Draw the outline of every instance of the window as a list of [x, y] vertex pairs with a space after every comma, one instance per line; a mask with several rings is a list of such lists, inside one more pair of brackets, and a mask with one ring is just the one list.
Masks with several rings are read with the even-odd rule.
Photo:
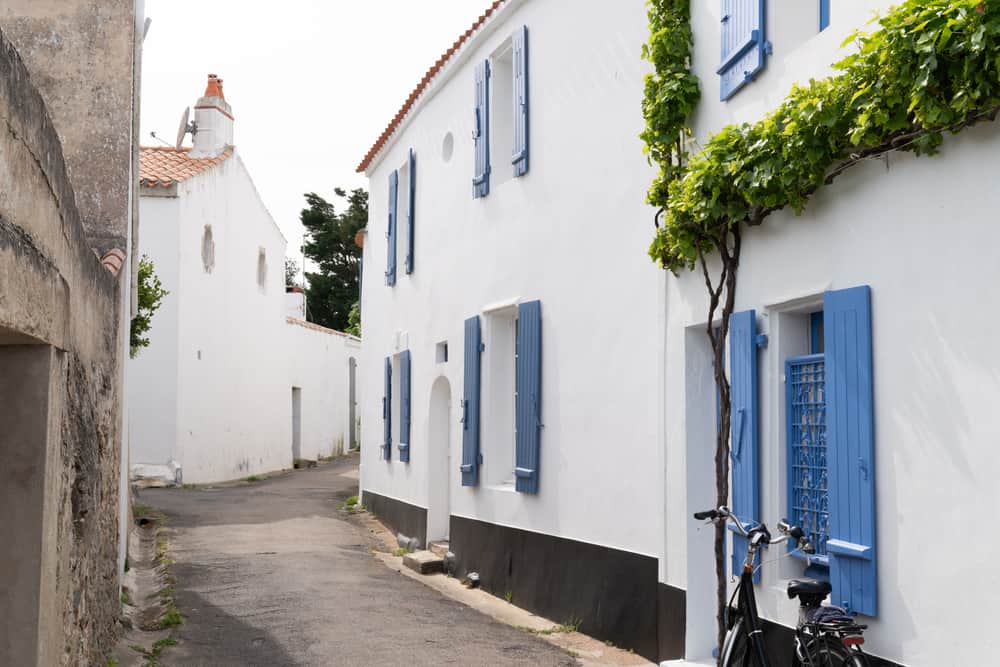
[[498, 164], [494, 173], [494, 183], [499, 184], [512, 180], [514, 173], [509, 161], [514, 151], [514, 65], [512, 41], [508, 38], [493, 55], [491, 60], [492, 92], [490, 112], [491, 129], [489, 134], [491, 143], [490, 154]]
[[408, 159], [401, 167], [390, 173], [388, 201], [386, 285], [393, 286], [396, 282], [396, 272], [398, 247], [402, 247], [405, 254], [404, 267], [406, 274], [412, 274], [414, 270], [415, 200], [416, 180], [416, 157], [414, 151], [410, 148]]
[[[487, 341], [484, 346], [480, 317], [469, 318], [465, 324], [463, 411], [463, 441], [462, 460], [463, 486], [476, 486], [479, 482], [479, 470], [485, 458], [487, 468], [487, 484], [510, 486], [520, 493], [537, 494], [539, 487], [540, 438], [542, 428], [541, 305], [538, 300], [515, 305], [507, 304], [485, 309], [484, 317]], [[486, 458], [480, 452], [480, 436], [485, 440]], [[481, 416], [486, 428], [480, 429]]]
[[721, 37], [721, 62], [717, 73], [720, 77], [720, 99], [726, 101], [754, 78], [765, 67], [765, 58], [771, 48], [765, 37], [765, 0], [722, 0]]
[[788, 500], [789, 520], [803, 529], [816, 549], [814, 560], [824, 567], [828, 566], [827, 543], [829, 536], [829, 490], [827, 456], [827, 419], [825, 361], [823, 350], [823, 312], [809, 313], [810, 328], [810, 354], [788, 358], [785, 365], [787, 437], [788, 449]]
[[448, 363], [448, 341], [443, 341], [436, 344], [436, 353], [435, 355], [436, 363]]
[[385, 358], [383, 408], [384, 435], [381, 450], [383, 459], [387, 461], [392, 459], [392, 443], [398, 443], [399, 461], [406, 463], [410, 462], [411, 409], [411, 355], [409, 349]]
[[484, 318], [484, 341], [482, 406], [482, 446], [485, 452], [484, 464], [487, 485], [514, 485], [515, 451], [515, 419], [517, 336], [517, 306], [512, 306], [488, 312]]
[[215, 248], [214, 244], [213, 233], [211, 225], [205, 225], [203, 234], [202, 245], [202, 254], [203, 266], [205, 273], [210, 274], [214, 267], [215, 259], [214, 252]]
[[258, 252], [257, 273], [257, 283], [259, 288], [262, 293], [266, 292], [267, 272], [267, 268], [266, 252], [265, 248], [260, 247]]
[[[816, 548], [812, 575], [827, 574], [833, 587], [832, 603], [871, 617], [878, 612], [876, 530], [871, 289], [864, 286], [824, 293], [822, 310], [804, 313], [779, 313], [780, 339], [777, 346], [785, 353], [785, 410], [788, 519], [802, 527]], [[755, 468], [749, 468], [739, 448], [737, 398], [750, 414], [756, 413], [755, 377], [748, 383], [745, 369], [754, 329], [731, 327], [733, 379], [733, 504], [749, 505], [743, 494], [752, 500], [760, 490]], [[744, 313], [734, 313], [732, 321], [742, 322]]]
[[[489, 195], [491, 178], [494, 174], [498, 184], [527, 174], [529, 165], [529, 100], [528, 31], [526, 26], [522, 26], [500, 45], [487, 60], [477, 65], [475, 71], [475, 98], [473, 135], [475, 154], [475, 169], [473, 181], [473, 197], [480, 198]], [[497, 165], [495, 170], [491, 162], [495, 160]]]

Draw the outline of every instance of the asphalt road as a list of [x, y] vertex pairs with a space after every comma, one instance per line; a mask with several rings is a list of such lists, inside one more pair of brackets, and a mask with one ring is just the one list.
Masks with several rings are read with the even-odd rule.
[[345, 457], [332, 464], [285, 474], [256, 483], [213, 489], [148, 489], [141, 492], [140, 500], [166, 513], [171, 530], [172, 573], [177, 580], [176, 603], [186, 620], [178, 631], [179, 644], [167, 649], [160, 663], [169, 667], [325, 665], [575, 665], [574, 659], [536, 637], [497, 622], [383, 566], [369, 553], [374, 541], [369, 534], [340, 509], [345, 498], [357, 493], [357, 457]]

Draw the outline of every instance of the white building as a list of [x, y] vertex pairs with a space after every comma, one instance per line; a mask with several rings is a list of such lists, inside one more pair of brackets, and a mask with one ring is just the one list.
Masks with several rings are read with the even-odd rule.
[[559, 621], [580, 618], [582, 630], [656, 658], [658, 554], [663, 551], [661, 474], [662, 272], [646, 259], [654, 211], [643, 202], [652, 175], [639, 142], [644, 65], [637, 54], [647, 34], [644, 0], [588, 4], [585, 12], [569, 0], [496, 1], [465, 37], [436, 63], [359, 168], [370, 176], [370, 220], [364, 249], [362, 421], [362, 501], [401, 532], [425, 542], [448, 537], [461, 572], [478, 571], [485, 588]]
[[264, 205], [233, 143], [233, 113], [223, 94], [221, 81], [210, 75], [207, 91], [196, 106], [193, 148], [142, 148], [139, 252], [150, 257], [168, 295], [154, 317], [149, 345], [129, 365], [129, 432], [134, 473], [165, 475], [187, 483], [216, 482], [291, 467], [294, 458], [312, 459], [345, 451], [354, 440], [353, 376], [360, 345], [358, 339], [308, 323], [290, 315], [301, 313], [301, 294], [286, 294], [284, 279], [285, 240]]
[[[638, 51], [649, 35], [644, 1], [581, 4], [563, 0], [500, 0], [433, 67], [359, 166], [371, 178], [371, 216], [364, 258], [362, 415], [362, 486], [365, 504], [399, 531], [425, 542], [449, 536], [461, 573], [477, 570], [486, 589], [556, 620], [579, 619], [583, 630], [656, 659], [709, 659], [715, 640], [713, 531], [690, 517], [713, 504], [716, 401], [706, 329], [707, 294], [701, 273], [666, 274], [646, 256], [655, 212], [643, 203], [652, 176], [639, 141], [644, 64]], [[866, 649], [889, 665], [983, 664], [992, 647], [995, 541], [983, 527], [1000, 498], [993, 473], [998, 467], [1000, 368], [988, 344], [998, 319], [987, 295], [1000, 278], [1000, 266], [989, 253], [1000, 237], [991, 220], [1000, 201], [993, 168], [1000, 141], [996, 124], [986, 123], [947, 139], [933, 159], [901, 154], [859, 165], [813, 196], [802, 217], [780, 211], [744, 234], [730, 360], [739, 435], [734, 448], [734, 509], [771, 525], [784, 516], [808, 526], [821, 549], [807, 574], [834, 580], [833, 604], [847, 604], [868, 626]], [[780, 103], [795, 82], [831, 74], [845, 38], [891, 0], [848, 3], [729, 0], [691, 4], [695, 70], [703, 97], [691, 122], [700, 144], [726, 124], [755, 121]], [[770, 642], [788, 649], [798, 607], [785, 594], [786, 581], [806, 575], [805, 561], [768, 555], [756, 592]], [[803, 422], [823, 445], [809, 477], [802, 472]], [[811, 415], [795, 415], [789, 387], [823, 405]], [[723, 34], [734, 26], [749, 26], [745, 35]], [[736, 47], [720, 60], [723, 41]]]
[[[989, 629], [998, 618], [993, 592], [1000, 580], [992, 561], [998, 542], [983, 522], [1000, 501], [994, 473], [999, 464], [1000, 417], [992, 407], [1000, 400], [1000, 367], [989, 344], [998, 319], [988, 294], [1000, 280], [1000, 265], [993, 256], [1000, 232], [991, 222], [1000, 200], [994, 177], [1000, 130], [991, 122], [945, 138], [940, 155], [925, 159], [901, 152], [854, 167], [813, 197], [801, 217], [782, 210], [743, 234], [730, 363], [735, 387], [734, 410], [745, 409], [743, 444], [733, 474], [753, 481], [733, 498], [736, 510], [772, 525], [783, 516], [812, 526], [829, 561], [809, 573], [832, 578], [832, 604], [848, 604], [868, 626], [865, 648], [874, 655], [905, 665], [986, 665], [997, 641]], [[781, 102], [793, 84], [832, 74], [830, 65], [848, 54], [839, 45], [856, 29], [873, 30], [871, 15], [899, 3], [889, 0], [778, 3], [754, 2], [691, 2], [695, 66], [703, 97], [691, 122], [700, 143], [726, 124], [757, 121]], [[710, 353], [705, 330], [708, 308], [703, 276], [694, 272], [666, 279], [665, 473], [664, 584], [686, 592], [686, 654], [694, 659], [708, 656], [714, 644], [712, 530], [691, 520], [691, 512], [713, 505], [715, 409]], [[787, 641], [798, 610], [785, 594], [786, 580], [804, 576], [805, 563], [793, 557], [763, 566], [756, 596], [775, 642]], [[749, 31], [734, 40], [750, 43], [749, 56], [764, 67], [738, 90], [724, 84], [734, 72], [720, 56], [724, 12]], [[802, 425], [815, 419], [815, 442], [823, 444], [812, 475], [804, 473]], [[813, 415], [802, 415], [791, 401], [795, 390], [823, 404]], [[766, 346], [755, 345], [754, 334], [767, 336]], [[810, 495], [813, 510], [799, 509]], [[756, 364], [756, 383], [747, 373]]]

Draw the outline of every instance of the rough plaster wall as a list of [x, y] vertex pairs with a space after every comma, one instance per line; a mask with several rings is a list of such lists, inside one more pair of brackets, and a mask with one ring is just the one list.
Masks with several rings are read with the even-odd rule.
[[[57, 609], [54, 621], [40, 630], [62, 638], [60, 665], [102, 665], [116, 635], [119, 610], [116, 548], [118, 537], [117, 477], [120, 460], [120, 351], [122, 347], [118, 330], [120, 282], [101, 266], [85, 235], [58, 136], [42, 98], [13, 46], [0, 30], [0, 328], [15, 332], [12, 337], [51, 345], [63, 351], [66, 382], [53, 393], [61, 403], [61, 454], [49, 460], [58, 467], [46, 492], [46, 502], [57, 504], [60, 519], [55, 534], [43, 539], [42, 551], [55, 554]], [[95, 161], [119, 162], [113, 150], [95, 152]], [[10, 343], [0, 335], [0, 344]]]
[[114, 247], [125, 248], [131, 204], [129, 193], [135, 186], [131, 181], [130, 164], [134, 154], [132, 136], [137, 123], [137, 107], [134, 103], [133, 87], [136, 74], [131, 66], [136, 61], [135, 0], [4, 0], [0, 5], [0, 27], [18, 50], [31, 73], [32, 81], [44, 97], [63, 145], [70, 178], [91, 246], [104, 251]]

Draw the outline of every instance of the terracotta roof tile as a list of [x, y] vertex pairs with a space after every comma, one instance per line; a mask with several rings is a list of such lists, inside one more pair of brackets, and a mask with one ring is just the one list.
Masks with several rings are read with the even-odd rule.
[[193, 158], [189, 157], [190, 148], [177, 149], [169, 147], [140, 147], [140, 182], [143, 186], [156, 187], [167, 187], [193, 177], [217, 165], [221, 164], [233, 155], [233, 148], [229, 147], [226, 151], [213, 158]]
[[357, 167], [356, 172], [361, 173], [367, 170], [380, 150], [383, 148], [409, 112], [415, 102], [426, 89], [434, 78], [460, 48], [507, 0], [494, 0], [486, 10], [452, 45], [427, 71], [396, 114]]

